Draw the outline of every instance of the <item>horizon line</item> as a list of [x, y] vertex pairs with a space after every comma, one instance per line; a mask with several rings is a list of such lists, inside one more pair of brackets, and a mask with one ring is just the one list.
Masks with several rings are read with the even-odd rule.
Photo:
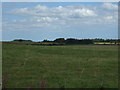
[[[54, 40], [62, 38], [61, 36], [60, 38], [58, 38], [50, 40], [48, 39], [38, 40], [26, 39], [18, 38], [11, 40], [3, 40], [1, 41], [0, 39], [0, 42], [4, 41], [8, 41], [19, 40], [19, 39], [24, 40], [39, 41], [43, 41], [46, 40], [50, 41], [54, 41]], [[115, 40], [113, 39], [117, 40], [115, 39], [120, 39], [120, 38], [64, 38], [65, 40], [68, 39], [76, 39], [80, 40], [85, 39], [104, 39], [105, 40], [110, 39]]]

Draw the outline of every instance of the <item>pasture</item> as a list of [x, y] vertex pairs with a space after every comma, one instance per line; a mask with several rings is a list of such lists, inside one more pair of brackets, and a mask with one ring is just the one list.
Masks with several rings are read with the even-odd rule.
[[45, 46], [25, 45], [7, 44], [3, 44], [2, 49], [2, 56], [3, 76], [3, 81], [4, 87], [11, 88], [40, 88], [40, 84], [41, 80], [45, 80], [47, 89], [48, 88], [59, 88], [63, 87], [68, 88], [102, 88], [100, 87], [109, 88], [117, 88], [118, 86], [118, 47], [113, 45], [78, 45], [58, 46]]

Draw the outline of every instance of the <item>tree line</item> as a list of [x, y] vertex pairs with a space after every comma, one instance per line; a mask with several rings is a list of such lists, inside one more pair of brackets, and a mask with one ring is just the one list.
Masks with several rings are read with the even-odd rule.
[[[51, 43], [55, 44], [56, 43], [69, 45], [78, 44], [93, 44], [97, 42], [97, 43], [101, 42], [114, 43], [116, 44], [117, 43], [120, 41], [120, 39], [103, 39], [99, 38], [91, 39], [80, 39], [70, 38], [64, 39], [66, 38], [58, 38], [52, 41], [48, 40], [46, 40], [46, 39], [42, 41], [36, 42], [35, 43]], [[24, 43], [33, 43], [35, 42], [31, 40], [18, 39], [16, 39], [11, 42], [18, 42], [21, 43], [19, 42]]]

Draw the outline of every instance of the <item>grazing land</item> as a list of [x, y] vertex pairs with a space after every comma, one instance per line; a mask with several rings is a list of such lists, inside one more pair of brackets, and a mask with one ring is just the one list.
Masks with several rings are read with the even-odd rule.
[[52, 46], [41, 46], [29, 45], [9, 44], [3, 44], [2, 56], [3, 76], [3, 81], [4, 87], [13, 88], [40, 88], [40, 83], [43, 79], [46, 83], [46, 87], [51, 88], [59, 88], [63, 87], [68, 88], [102, 88], [100, 87], [109, 88], [117, 88], [118, 86], [118, 47], [115, 45], [82, 45]]

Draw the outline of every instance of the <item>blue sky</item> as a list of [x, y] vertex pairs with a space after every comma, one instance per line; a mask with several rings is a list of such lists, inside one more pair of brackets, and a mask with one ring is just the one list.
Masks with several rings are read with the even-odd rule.
[[35, 41], [41, 41], [45, 39], [52, 40], [53, 40], [57, 38], [76, 38], [80, 39], [85, 38], [102, 38], [106, 39], [111, 38], [118, 38], [118, 24], [117, 26], [118, 20], [118, 10], [117, 12], [118, 7], [117, 3], [113, 3], [93, 2], [66, 2], [34, 2], [36, 3], [30, 2], [32, 3], [18, 2], [15, 3], [11, 2], [5, 2], [7, 3], [2, 3], [2, 7], [3, 13], [2, 11], [3, 18], [2, 22], [3, 26], [2, 35], [2, 40], [6, 41], [10, 40], [19, 39], [27, 39]]

